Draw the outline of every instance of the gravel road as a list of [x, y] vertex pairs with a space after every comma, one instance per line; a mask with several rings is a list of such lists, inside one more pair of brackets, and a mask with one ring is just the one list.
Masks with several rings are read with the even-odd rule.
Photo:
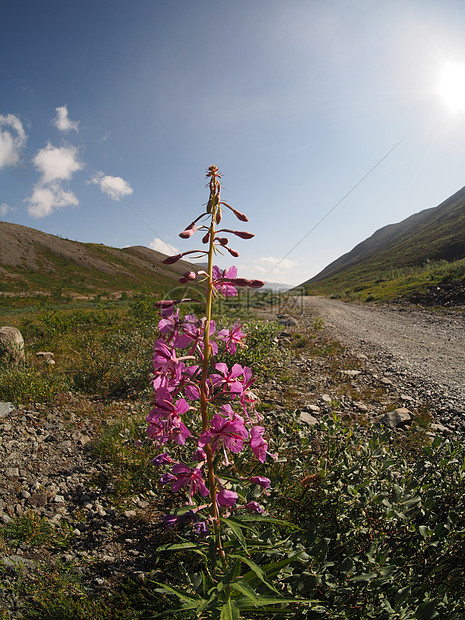
[[465, 413], [465, 312], [442, 313], [433, 311], [399, 306], [377, 306], [348, 303], [321, 297], [307, 297], [302, 300], [302, 307], [305, 315], [310, 314], [319, 316], [323, 319], [325, 326], [331, 329], [342, 343], [363, 353], [375, 364], [396, 374], [409, 387], [415, 386], [425, 396], [441, 403], [443, 409], [453, 410], [457, 413]]

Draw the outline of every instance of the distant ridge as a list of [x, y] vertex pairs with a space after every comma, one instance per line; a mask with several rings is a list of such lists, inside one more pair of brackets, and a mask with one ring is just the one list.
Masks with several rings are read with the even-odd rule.
[[174, 287], [179, 287], [178, 280], [181, 274], [192, 269], [192, 264], [182, 261], [169, 266], [163, 264], [164, 254], [142, 246], [136, 246], [120, 249], [98, 244], [73, 241], [45, 233], [35, 229], [15, 224], [0, 221], [0, 292], [8, 293], [31, 292], [49, 294], [59, 288], [72, 295], [89, 294], [100, 294], [122, 291], [147, 289], [157, 292], [165, 291]]
[[316, 292], [321, 289], [325, 294], [333, 288], [339, 287], [345, 283], [363, 283], [390, 270], [422, 265], [428, 261], [444, 260], [450, 261], [465, 258], [465, 186], [436, 207], [428, 208], [407, 218], [399, 223], [388, 225], [378, 230], [374, 234], [334, 261], [313, 277], [301, 285], [309, 292]]

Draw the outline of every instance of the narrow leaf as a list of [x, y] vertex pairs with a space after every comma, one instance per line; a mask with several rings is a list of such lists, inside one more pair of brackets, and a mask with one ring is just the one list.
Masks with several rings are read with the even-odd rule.
[[251, 587], [245, 582], [242, 580], [231, 583], [231, 588], [235, 590], [243, 595], [247, 598], [252, 601], [253, 605], [258, 605], [258, 599], [257, 595]]
[[222, 518], [221, 521], [228, 525], [235, 535], [243, 549], [247, 552], [247, 548], [246, 541], [242, 532], [240, 525], [236, 522], [230, 519], [226, 518]]
[[240, 618], [239, 608], [233, 600], [229, 599], [226, 603], [221, 609], [220, 620], [239, 620]]
[[259, 580], [271, 590], [279, 594], [279, 593], [274, 587], [271, 583], [269, 583], [264, 572], [262, 570], [254, 561], [249, 558], [234, 555], [229, 557], [239, 558], [248, 565], [252, 572], [257, 576]]

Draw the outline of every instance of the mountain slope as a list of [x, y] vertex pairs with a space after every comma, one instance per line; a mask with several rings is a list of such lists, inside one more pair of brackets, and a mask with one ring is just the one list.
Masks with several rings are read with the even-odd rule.
[[71, 294], [97, 294], [128, 290], [137, 290], [148, 288], [154, 292], [159, 292], [178, 286], [178, 280], [181, 274], [192, 269], [192, 265], [184, 260], [169, 266], [163, 265], [162, 261], [166, 256], [156, 251], [140, 246], [119, 249], [92, 243], [82, 243], [61, 238], [24, 226], [0, 221], [0, 291], [16, 293], [21, 292], [39, 292], [48, 294], [59, 289]]
[[388, 277], [393, 270], [424, 265], [428, 261], [446, 260], [451, 261], [465, 257], [465, 188], [463, 188], [438, 206], [421, 211], [398, 223], [386, 226], [376, 231], [373, 235], [333, 262], [315, 276], [301, 285], [309, 292], [321, 291], [326, 292], [349, 283], [353, 285], [368, 283], [376, 278]]

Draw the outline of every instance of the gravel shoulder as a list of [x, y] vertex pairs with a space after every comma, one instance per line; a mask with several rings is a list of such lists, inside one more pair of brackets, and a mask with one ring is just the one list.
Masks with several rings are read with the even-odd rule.
[[424, 397], [439, 401], [442, 406], [460, 413], [465, 413], [465, 312], [441, 312], [406, 306], [387, 305], [383, 306], [368, 306], [319, 297], [307, 297], [302, 299], [301, 308], [303, 315], [318, 315], [342, 343], [368, 356], [373, 365], [395, 373], [400, 379], [424, 393]]

